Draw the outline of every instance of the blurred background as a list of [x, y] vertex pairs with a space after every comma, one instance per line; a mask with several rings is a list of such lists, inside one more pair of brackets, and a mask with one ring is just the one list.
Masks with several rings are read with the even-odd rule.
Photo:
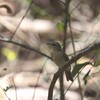
[[[65, 16], [64, 12], [65, 6], [65, 0], [32, 0], [34, 1], [28, 0], [0, 0], [0, 39], [4, 39], [4, 40], [11, 39], [13, 33], [15, 32], [14, 37], [13, 35], [12, 41], [22, 44], [35, 49], [35, 51], [30, 49], [21, 47], [12, 43], [7, 42], [3, 42], [0, 40], [0, 94], [1, 100], [8, 100], [9, 97], [12, 100], [47, 100], [48, 93], [48, 89], [53, 75], [57, 70], [57, 66], [48, 58], [40, 54], [36, 51], [38, 51], [50, 56], [50, 52], [48, 47], [46, 44], [50, 39], [55, 40], [62, 44], [64, 28], [63, 27], [65, 22], [64, 20]], [[100, 10], [100, 0], [71, 0], [69, 9], [71, 24], [71, 29], [74, 41], [75, 48], [76, 52], [78, 52], [85, 48], [94, 43], [99, 42], [100, 30], [100, 14], [99, 16]], [[100, 50], [95, 50], [77, 61], [77, 65], [73, 64], [72, 69], [75, 67], [83, 67], [82, 64], [86, 62], [85, 67], [79, 75], [81, 88], [81, 90], [79, 86], [79, 81], [75, 80], [73, 84], [69, 90], [65, 95], [67, 100], [81, 100], [81, 96], [85, 100], [99, 100], [100, 94], [100, 87], [99, 89], [100, 81], [100, 70], [99, 66], [100, 62]], [[66, 48], [66, 52], [70, 58], [74, 55], [71, 37], [70, 32], [70, 26], [67, 31]], [[54, 99], [59, 98], [59, 82], [57, 81], [54, 94]], [[67, 89], [71, 82], [67, 82], [65, 78], [65, 89]], [[86, 61], [87, 62], [91, 62], [92, 64], [87, 65]], [[22, 18], [23, 19], [20, 25], [19, 24]], [[80, 90], [83, 93], [80, 96]], [[84, 78], [87, 74], [87, 76], [84, 80]], [[19, 26], [17, 30], [18, 24]], [[80, 69], [82, 68], [77, 68]]]

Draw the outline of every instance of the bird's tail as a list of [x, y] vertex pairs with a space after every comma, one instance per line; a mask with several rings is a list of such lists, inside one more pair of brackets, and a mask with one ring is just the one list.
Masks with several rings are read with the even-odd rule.
[[69, 81], [69, 80], [73, 82], [73, 78], [71, 73], [70, 70], [68, 72], [66, 69], [65, 73], [67, 81]]

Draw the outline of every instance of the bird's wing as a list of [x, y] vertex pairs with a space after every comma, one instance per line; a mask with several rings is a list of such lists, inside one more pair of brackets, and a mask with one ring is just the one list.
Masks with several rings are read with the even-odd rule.
[[[63, 56], [65, 60], [66, 63], [69, 59], [68, 55], [64, 52], [63, 51]], [[71, 70], [71, 66], [66, 67], [69, 68], [65, 70]]]
[[68, 62], [69, 58], [65, 52], [63, 52], [63, 56], [66, 62], [67, 60]]

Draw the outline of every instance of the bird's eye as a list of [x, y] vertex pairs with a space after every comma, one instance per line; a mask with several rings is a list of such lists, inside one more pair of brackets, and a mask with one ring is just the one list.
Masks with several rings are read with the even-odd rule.
[[57, 45], [55, 43], [52, 45]]

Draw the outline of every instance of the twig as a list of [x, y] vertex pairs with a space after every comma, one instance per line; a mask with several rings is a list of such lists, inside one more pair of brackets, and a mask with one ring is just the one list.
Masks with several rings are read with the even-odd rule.
[[74, 42], [73, 34], [71, 28], [71, 24], [70, 13], [69, 15], [69, 27], [71, 39], [73, 48], [74, 54], [75, 56], [76, 52]]
[[72, 14], [72, 12], [80, 6], [85, 0], [81, 0], [76, 6], [75, 8], [71, 10], [70, 14]]
[[47, 60], [43, 63], [42, 68], [42, 69], [39, 74], [37, 78], [36, 85], [35, 86], [33, 95], [32, 100], [34, 100], [35, 97], [36, 87], [37, 86], [42, 72], [45, 66], [45, 64], [46, 64], [48, 59], [45, 59]]
[[21, 19], [15, 30], [10, 39], [11, 40], [12, 40], [14, 36], [16, 33], [16, 32], [18, 29], [21, 23], [24, 19], [31, 7], [33, 2], [33, 0], [31, 0], [31, 2], [29, 6], [24, 15]]
[[[70, 30], [70, 36], [71, 36], [72, 46], [73, 47], [74, 55], [76, 54], [76, 50], [75, 50], [74, 38], [73, 38], [73, 34], [71, 29], [71, 20], [70, 17], [69, 18], [70, 20], [69, 20], [69, 30]], [[81, 86], [80, 78], [79, 75], [77, 77], [78, 77], [78, 84], [79, 84], [80, 94], [81, 95], [81, 100], [83, 100], [82, 87]], [[75, 65], [76, 65], [76, 62], [75, 62]], [[70, 15], [69, 15], [70, 16]]]
[[50, 85], [48, 95], [48, 99], [46, 100], [52, 100], [54, 87], [57, 80], [59, 76], [59, 73], [57, 71], [54, 75]]
[[15, 84], [14, 78], [12, 78], [12, 81], [14, 85], [15, 91], [15, 96], [16, 100], [17, 100], [17, 88]]
[[65, 5], [65, 18], [64, 25], [64, 29], [63, 42], [63, 50], [65, 53], [66, 43], [67, 33], [67, 29], [68, 29], [67, 25], [69, 21], [69, 5], [71, 0], [66, 0]]
[[9, 100], [11, 100], [6, 93], [0, 85], [0, 87], [1, 89], [7, 98]]
[[[69, 9], [70, 1], [72, 0], [66, 0], [65, 5], [65, 18], [64, 29], [63, 42], [63, 52], [65, 52], [66, 47], [66, 43], [67, 33], [68, 25], [67, 27], [69, 20]], [[60, 82], [59, 80], [60, 84], [60, 100], [65, 100], [64, 89], [63, 77], [63, 73], [61, 73], [59, 78]]]
[[28, 46], [17, 42], [6, 39], [0, 39], [1, 42], [4, 42], [13, 44], [21, 47], [35, 52], [50, 59], [52, 58], [47, 55], [39, 51], [34, 48]]
[[60, 86], [60, 100], [65, 100], [64, 89], [64, 82], [63, 77], [63, 73], [61, 73], [59, 78]]
[[83, 97], [81, 84], [79, 75], [78, 73], [78, 77], [77, 75], [78, 79], [79, 88], [80, 92], [81, 100], [83, 100]]

